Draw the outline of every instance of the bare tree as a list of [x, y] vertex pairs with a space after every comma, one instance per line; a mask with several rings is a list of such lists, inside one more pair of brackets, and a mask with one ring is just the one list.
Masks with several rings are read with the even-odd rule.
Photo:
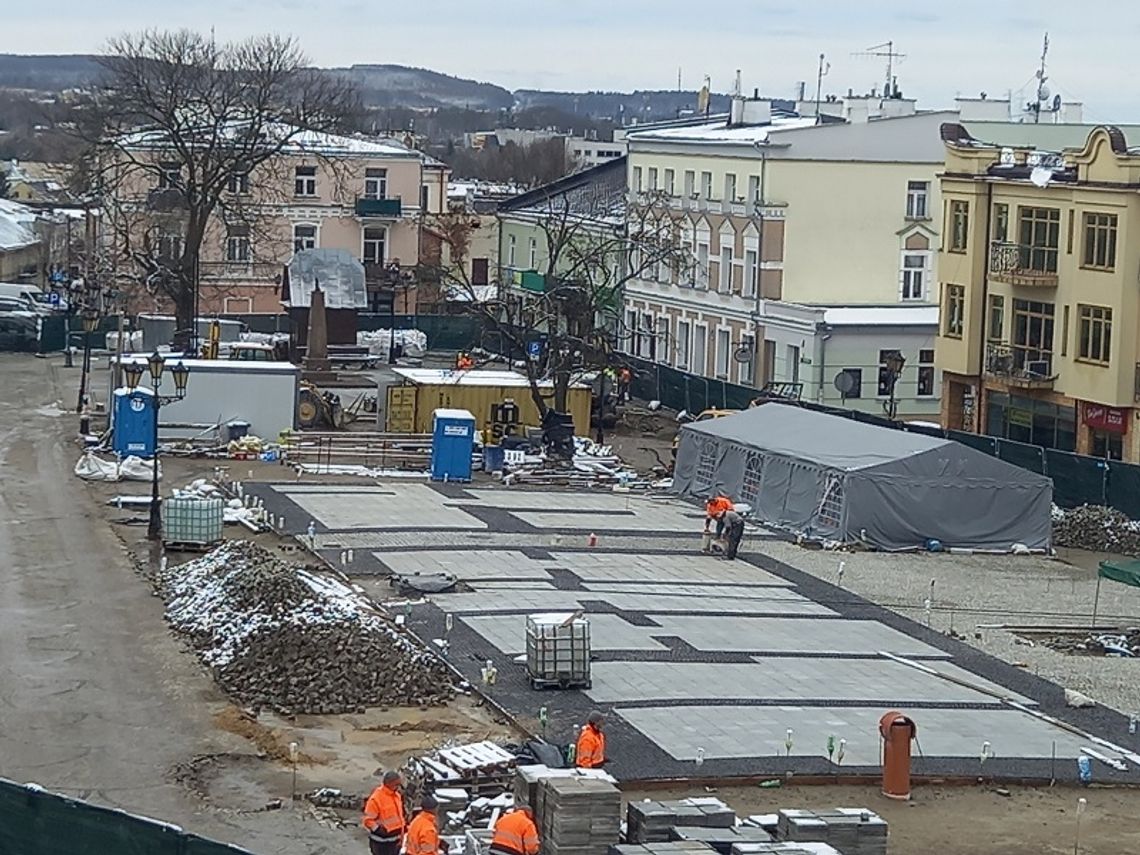
[[[672, 220], [659, 214], [659, 201], [647, 197], [632, 205], [624, 200], [624, 186], [617, 194], [589, 187], [567, 193], [548, 196], [526, 210], [545, 246], [545, 261], [532, 284], [499, 280], [490, 300], [472, 284], [463, 264], [470, 235], [462, 215], [450, 215], [449, 222], [433, 226], [450, 248], [451, 263], [438, 274], [452, 295], [462, 301], [466, 311], [482, 320], [483, 328], [513, 356], [527, 353], [530, 342], [542, 340], [542, 354], [525, 362], [531, 397], [543, 418], [549, 410], [566, 413], [569, 386], [577, 374], [608, 367], [615, 342], [632, 332], [623, 327], [623, 296], [626, 284], [637, 278], [689, 275], [693, 260], [690, 247], [681, 244], [680, 235]], [[542, 382], [553, 382], [553, 396], [543, 394]]]
[[199, 33], [183, 30], [174, 32], [150, 31], [113, 38], [101, 60], [106, 76], [83, 135], [92, 143], [88, 167], [124, 260], [136, 268], [138, 279], [173, 305], [181, 345], [190, 341], [197, 307], [199, 266], [203, 243], [216, 231], [249, 237], [273, 205], [272, 188], [283, 186], [282, 176], [269, 176], [282, 155], [316, 135], [339, 131], [359, 107], [354, 89], [338, 78], [310, 67], [294, 40], [268, 35], [232, 43], [219, 43]]

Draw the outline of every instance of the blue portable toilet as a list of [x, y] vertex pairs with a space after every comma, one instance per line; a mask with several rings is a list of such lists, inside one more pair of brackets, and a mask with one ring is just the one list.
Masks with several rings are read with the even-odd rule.
[[134, 456], [145, 458], [152, 458], [155, 452], [155, 412], [153, 395], [149, 390], [139, 389], [131, 391], [121, 387], [114, 392], [112, 449], [121, 457]]
[[436, 409], [433, 413], [433, 431], [431, 461], [431, 479], [435, 481], [470, 481], [472, 473], [472, 455], [474, 444], [476, 419], [469, 411], [457, 409]]

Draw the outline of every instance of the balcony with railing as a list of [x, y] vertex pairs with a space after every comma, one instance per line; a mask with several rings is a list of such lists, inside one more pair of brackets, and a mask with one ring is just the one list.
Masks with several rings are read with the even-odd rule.
[[1055, 288], [1058, 284], [1058, 251], [1056, 247], [1028, 245], [1004, 241], [993, 241], [990, 246], [989, 271], [992, 280], [1018, 286]]
[[358, 197], [355, 202], [355, 215], [361, 218], [394, 220], [399, 218], [402, 214], [402, 197], [383, 198], [369, 197]]
[[1000, 381], [1010, 387], [1031, 390], [1052, 390], [1057, 379], [1052, 364], [1052, 354], [1031, 348], [992, 343], [987, 345], [986, 351], [985, 370], [986, 375]]
[[279, 283], [283, 265], [276, 262], [230, 261], [199, 262], [199, 277], [203, 282], [238, 281], [270, 284]]

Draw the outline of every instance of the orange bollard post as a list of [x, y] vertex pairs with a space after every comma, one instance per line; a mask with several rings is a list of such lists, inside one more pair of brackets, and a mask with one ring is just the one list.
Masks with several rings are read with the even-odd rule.
[[883, 776], [882, 793], [889, 798], [909, 801], [911, 793], [910, 781], [911, 767], [911, 741], [916, 737], [917, 729], [915, 723], [901, 712], [893, 710], [886, 713], [880, 718], [879, 729], [883, 744], [882, 760]]

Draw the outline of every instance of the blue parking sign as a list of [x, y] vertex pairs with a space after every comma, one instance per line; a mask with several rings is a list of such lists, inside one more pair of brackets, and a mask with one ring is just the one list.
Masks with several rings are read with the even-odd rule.
[[60, 296], [58, 292], [52, 292], [48, 294], [48, 302], [52, 305], [59, 305], [61, 301]]
[[542, 348], [542, 342], [539, 340], [535, 340], [528, 342], [527, 348], [529, 357], [536, 360], [541, 356]]

